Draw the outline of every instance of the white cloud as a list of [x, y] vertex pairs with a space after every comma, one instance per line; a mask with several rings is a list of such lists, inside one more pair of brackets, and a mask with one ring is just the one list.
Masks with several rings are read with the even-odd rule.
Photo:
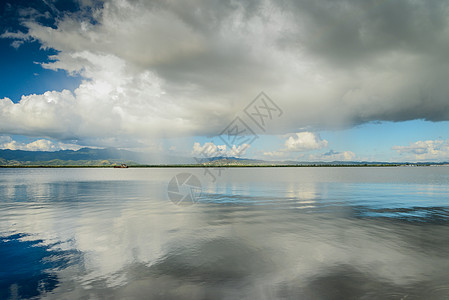
[[408, 146], [393, 146], [391, 150], [396, 150], [400, 154], [403, 159], [417, 161], [438, 161], [449, 160], [449, 140], [428, 140], [424, 141], [410, 142]]
[[338, 152], [331, 150], [325, 153], [315, 153], [307, 154], [307, 152], [320, 150], [329, 146], [329, 144], [327, 140], [322, 139], [318, 133], [310, 132], [299, 132], [288, 137], [284, 144], [285, 147], [276, 151], [266, 152], [263, 153], [264, 156], [273, 159], [291, 160], [306, 161], [351, 161], [356, 159], [356, 154], [351, 151], [346, 151]]
[[285, 152], [279, 151], [269, 151], [267, 152], [263, 152], [263, 154], [265, 157], [274, 158], [281, 158], [285, 156]]
[[[374, 120], [400, 121], [421, 118], [434, 121], [449, 120], [449, 107], [446, 102], [449, 88], [445, 81], [449, 74], [445, 64], [448, 55], [442, 49], [449, 47], [449, 24], [446, 13], [447, 1], [437, 1], [432, 5], [425, 5], [418, 1], [386, 2], [371, 8], [353, 0], [327, 1], [288, 1], [282, 6], [273, 1], [242, 1], [236, 2], [195, 0], [189, 3], [170, 1], [165, 2], [109, 0], [102, 7], [93, 9], [93, 22], [83, 17], [84, 12], [61, 15], [53, 28], [37, 23], [31, 14], [23, 23], [28, 32], [6, 32], [1, 37], [13, 39], [14, 46], [33, 40], [58, 51], [51, 62], [42, 64], [44, 68], [65, 70], [70, 73], [78, 73], [85, 79], [73, 93], [66, 91], [24, 96], [20, 103], [14, 104], [7, 98], [0, 100], [0, 134], [16, 134], [57, 139], [89, 140], [114, 138], [148, 140], [178, 136], [216, 135], [263, 89], [285, 112], [281, 119], [270, 125], [270, 133], [286, 133], [308, 126], [314, 130], [318, 128], [341, 128]], [[307, 151], [308, 147], [324, 148], [324, 141], [299, 142], [307, 136], [296, 136], [288, 144], [292, 151]], [[334, 9], [323, 9], [331, 4]], [[398, 26], [397, 19], [405, 23]]]
[[288, 151], [299, 152], [305, 151], [316, 150], [324, 148], [328, 146], [328, 141], [321, 139], [320, 135], [312, 132], [301, 132], [293, 134], [295, 136], [290, 136], [285, 143], [285, 147], [284, 151]]
[[208, 142], [201, 146], [201, 144], [195, 141], [193, 148], [192, 155], [196, 155], [200, 158], [210, 158], [223, 156], [230, 157], [239, 157], [245, 155], [246, 151], [250, 148], [250, 144], [243, 144], [238, 146], [233, 144], [230, 149], [225, 145], [216, 145], [212, 142]]
[[[273, 159], [298, 158], [298, 155], [293, 153], [313, 151], [318, 150], [328, 147], [328, 141], [321, 138], [318, 133], [303, 131], [305, 132], [299, 132], [289, 136], [284, 143], [284, 148], [274, 151], [268, 151], [263, 153], [264, 156]], [[304, 155], [300, 155], [301, 159]]]
[[321, 154], [313, 154], [309, 155], [309, 160], [312, 161], [354, 161], [357, 157], [355, 153], [351, 151], [348, 151], [336, 152], [332, 150], [328, 152]]
[[71, 144], [67, 144], [60, 142], [55, 142], [45, 139], [41, 139], [28, 143], [18, 142], [14, 140], [8, 136], [0, 136], [0, 149], [18, 150], [35, 151], [48, 151], [71, 150], [77, 150], [81, 148], [79, 145]]

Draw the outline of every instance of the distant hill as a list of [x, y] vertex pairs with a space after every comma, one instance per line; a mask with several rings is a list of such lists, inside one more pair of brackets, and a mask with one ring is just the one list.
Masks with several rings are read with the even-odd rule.
[[[0, 150], [0, 166], [36, 166], [34, 165], [43, 166], [110, 166], [125, 163], [129, 165], [150, 164], [161, 164], [161, 158], [150, 154], [112, 148], [96, 149], [98, 148], [82, 148], [78, 150], [62, 150], [53, 152], [45, 151], [4, 150]], [[162, 160], [175, 164], [187, 164], [195, 162], [193, 158], [187, 158], [168, 156], [164, 156]]]
[[111, 149], [101, 149], [83, 148], [76, 151], [72, 150], [63, 150], [54, 152], [40, 151], [7, 150], [0, 150], [0, 158], [7, 160], [28, 161], [32, 162], [35, 161], [47, 161], [55, 159], [64, 160], [94, 160], [111, 158], [115, 159], [115, 158], [119, 159], [127, 156], [127, 151], [123, 150]]
[[110, 166], [125, 163], [129, 165], [175, 165], [218, 166], [344, 166], [383, 165], [381, 166], [396, 165], [440, 165], [447, 164], [446, 162], [438, 163], [425, 162], [421, 163], [364, 162], [344, 161], [322, 162], [324, 161], [310, 162], [288, 161], [270, 161], [232, 157], [218, 157], [197, 159], [186, 157], [181, 157], [167, 156], [159, 157], [149, 154], [113, 148], [95, 149], [97, 148], [82, 148], [78, 150], [63, 150], [54, 152], [40, 151], [6, 150], [0, 150], [0, 166]]
[[257, 166], [325, 166], [334, 165], [338, 166], [347, 165], [353, 166], [351, 165], [386, 165], [409, 164], [407, 163], [402, 163], [380, 162], [368, 162], [346, 161], [334, 161], [330, 162], [324, 161], [289, 161], [291, 160], [283, 161], [270, 161], [253, 159], [230, 157], [217, 157], [213, 158], [200, 160], [200, 164], [216, 166], [234, 165], [239, 166], [239, 165], [252, 166], [250, 165]]

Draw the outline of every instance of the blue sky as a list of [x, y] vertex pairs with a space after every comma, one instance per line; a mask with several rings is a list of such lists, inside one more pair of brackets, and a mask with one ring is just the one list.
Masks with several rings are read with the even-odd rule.
[[[448, 5], [443, 1], [427, 5], [423, 2], [402, 1], [397, 8], [388, 3], [366, 7], [350, 0], [307, 3], [288, 2], [287, 7], [280, 7], [275, 2], [243, 1], [239, 3], [193, 1], [202, 8], [196, 12], [184, 3], [155, 5], [152, 1], [49, 1], [5, 1], [1, 6], [0, 72], [0, 148], [7, 149], [43, 150], [77, 149], [81, 147], [117, 147], [149, 152], [162, 157], [167, 154], [181, 156], [228, 155], [270, 160], [330, 161], [335, 160], [376, 161], [449, 161], [449, 90], [446, 81], [449, 70], [447, 52], [442, 50], [449, 45], [449, 17], [440, 11]], [[244, 109], [263, 90], [283, 112], [281, 116], [266, 119], [267, 127], [262, 129], [249, 119], [244, 119], [259, 137], [248, 144], [227, 144], [218, 136], [238, 116], [245, 116]]]
[[73, 90], [79, 86], [80, 80], [79, 76], [69, 76], [65, 71], [61, 70], [56, 71], [44, 69], [36, 62], [48, 62], [48, 55], [54, 55], [56, 51], [48, 50], [41, 50], [39, 42], [31, 42], [23, 45], [16, 49], [11, 46], [11, 41], [7, 39], [0, 39], [1, 54], [0, 62], [2, 69], [2, 73], [0, 89], [2, 94], [1, 97], [8, 97], [14, 102], [18, 102], [23, 95], [36, 94], [42, 94], [50, 90], [55, 90], [59, 91], [66, 89]]

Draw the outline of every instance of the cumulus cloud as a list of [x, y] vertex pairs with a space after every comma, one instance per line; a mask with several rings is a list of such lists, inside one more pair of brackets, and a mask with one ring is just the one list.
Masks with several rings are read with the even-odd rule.
[[[328, 147], [328, 141], [321, 138], [318, 133], [303, 131], [305, 132], [299, 132], [289, 136], [284, 143], [284, 147], [275, 151], [268, 151], [263, 153], [264, 156], [271, 158], [285, 158], [292, 157], [292, 153], [313, 151], [314, 150], [319, 150]], [[303, 157], [303, 155], [300, 156]]]
[[225, 145], [216, 145], [212, 142], [208, 142], [201, 146], [201, 143], [195, 142], [193, 146], [192, 155], [198, 156], [200, 158], [211, 158], [224, 156], [225, 157], [239, 157], [245, 155], [246, 151], [250, 148], [250, 144], [243, 144], [238, 146], [233, 144], [231, 148], [229, 148]]
[[51, 141], [47, 139], [40, 139], [29, 143], [19, 142], [15, 140], [8, 136], [0, 136], [0, 149], [18, 150], [35, 151], [48, 151], [71, 150], [76, 150], [80, 149], [80, 145], [70, 144], [66, 144], [61, 142], [57, 142]]
[[351, 151], [346, 151], [338, 152], [331, 150], [330, 151], [322, 154], [313, 154], [309, 155], [309, 160], [324, 161], [352, 161], [356, 159], [356, 154]]
[[151, 140], [155, 137], [217, 135], [247, 103], [263, 89], [286, 113], [270, 128], [271, 133], [293, 132], [306, 126], [315, 129], [345, 127], [375, 120], [401, 121], [414, 119], [449, 120], [447, 52], [449, 44], [448, 2], [443, 0], [431, 1], [358, 1], [354, 0], [290, 1], [278, 2], [267, 0], [227, 1], [194, 0], [187, 3], [176, 1], [108, 0], [101, 6], [89, 7], [88, 1], [80, 1], [80, 11], [59, 15], [53, 27], [45, 26], [32, 16], [22, 19], [27, 32], [6, 32], [1, 37], [12, 39], [16, 48], [23, 42], [34, 40], [58, 52], [49, 63], [43, 63], [42, 67], [81, 75], [84, 79], [79, 87], [72, 92], [66, 91], [24, 96], [19, 103], [13, 103], [7, 98], [0, 100], [0, 133], [50, 137], [56, 139], [71, 138], [82, 139], [135, 137]]
[[419, 141], [410, 143], [406, 146], [393, 146], [392, 149], [397, 151], [404, 159], [408, 159], [416, 161], [436, 161], [449, 160], [449, 140], [427, 140], [425, 141]]
[[265, 157], [272, 158], [281, 158], [285, 157], [285, 152], [281, 151], [266, 151], [268, 152], [263, 152], [263, 154]]
[[316, 133], [310, 132], [298, 132], [300, 133], [295, 133], [295, 135], [288, 138], [285, 143], [285, 147], [284, 151], [290, 151], [297, 152], [315, 150], [324, 148], [328, 146], [328, 141], [321, 139], [320, 135]]
[[[345, 151], [337, 152], [333, 150], [323, 153], [312, 153], [330, 146], [327, 140], [321, 138], [318, 133], [310, 132], [298, 132], [288, 137], [284, 144], [286, 146], [276, 151], [264, 152], [263, 156], [273, 159], [291, 159], [303, 161], [351, 161], [356, 159], [356, 154], [351, 151]], [[313, 152], [309, 154], [306, 152]]]

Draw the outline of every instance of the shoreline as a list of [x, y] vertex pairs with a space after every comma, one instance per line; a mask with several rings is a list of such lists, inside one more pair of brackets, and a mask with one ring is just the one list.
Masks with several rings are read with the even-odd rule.
[[[224, 168], [280, 168], [292, 168], [315, 167], [425, 167], [434, 166], [434, 167], [449, 166], [446, 164], [441, 164], [419, 163], [416, 164], [412, 163], [403, 163], [381, 164], [365, 164], [315, 164], [293, 165], [129, 165], [128, 168]], [[114, 169], [114, 166], [101, 166], [89, 165], [85, 166], [79, 165], [66, 165], [68, 166], [60, 165], [53, 166], [43, 165], [15, 165], [17, 166], [0, 165], [0, 168], [110, 168]], [[117, 169], [123, 169], [122, 167]]]

